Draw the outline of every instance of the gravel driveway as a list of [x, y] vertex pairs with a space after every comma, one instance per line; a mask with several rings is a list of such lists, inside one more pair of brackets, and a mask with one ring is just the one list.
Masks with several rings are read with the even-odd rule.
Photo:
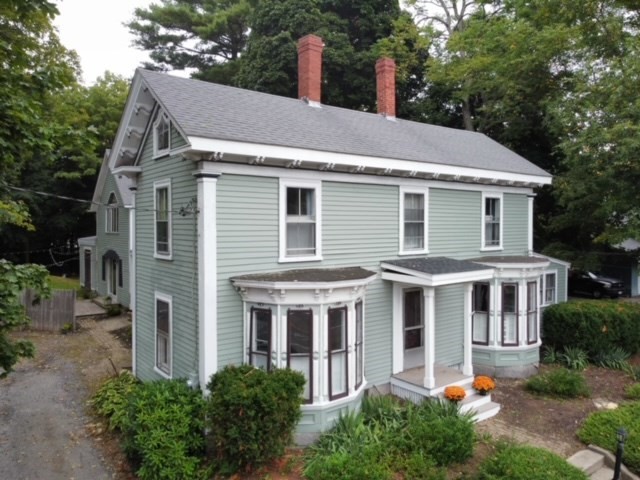
[[[36, 344], [37, 353], [34, 359], [22, 361], [8, 378], [0, 380], [0, 479], [6, 480], [109, 479], [117, 477], [108, 461], [104, 458], [93, 437], [87, 434], [91, 419], [86, 412], [87, 386], [96, 383], [112, 369], [109, 359], [114, 353], [86, 328], [77, 334], [65, 335], [48, 333], [28, 332], [20, 336], [28, 338]], [[89, 321], [92, 326], [97, 322]]]

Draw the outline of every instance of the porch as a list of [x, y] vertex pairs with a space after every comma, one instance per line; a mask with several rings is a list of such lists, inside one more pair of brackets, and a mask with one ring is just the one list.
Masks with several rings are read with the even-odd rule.
[[474, 376], [465, 375], [457, 369], [435, 364], [434, 367], [435, 385], [431, 388], [424, 387], [425, 370], [423, 366], [408, 369], [393, 375], [390, 380], [391, 394], [418, 404], [429, 398], [444, 399], [444, 391], [447, 386], [459, 386], [465, 389], [466, 395], [464, 399], [460, 404], [462, 412], [474, 412], [474, 421], [478, 422], [492, 417], [498, 414], [501, 406], [491, 400], [491, 395], [479, 395], [472, 387]]

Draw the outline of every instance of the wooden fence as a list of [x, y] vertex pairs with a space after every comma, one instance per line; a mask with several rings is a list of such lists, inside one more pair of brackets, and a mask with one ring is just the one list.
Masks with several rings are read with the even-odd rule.
[[29, 290], [25, 290], [21, 296], [21, 302], [25, 306], [27, 315], [31, 320], [31, 328], [37, 330], [60, 331], [66, 323], [72, 325], [74, 330], [76, 329], [75, 308], [75, 300], [76, 294], [75, 290], [53, 290], [50, 299], [41, 299], [34, 304], [35, 295], [33, 291]]

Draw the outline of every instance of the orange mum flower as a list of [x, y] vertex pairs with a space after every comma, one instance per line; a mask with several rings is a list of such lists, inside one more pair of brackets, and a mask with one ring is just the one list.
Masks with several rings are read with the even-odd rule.
[[496, 385], [493, 379], [487, 376], [476, 376], [472, 385], [472, 386], [476, 391], [480, 393], [485, 394], [495, 389]]
[[466, 395], [465, 391], [462, 387], [458, 386], [447, 386], [444, 391], [444, 396], [449, 400], [454, 402], [458, 402], [464, 399]]

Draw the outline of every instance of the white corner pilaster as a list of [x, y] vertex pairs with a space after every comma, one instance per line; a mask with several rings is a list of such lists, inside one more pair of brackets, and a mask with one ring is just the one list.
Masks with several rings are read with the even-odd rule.
[[473, 283], [468, 283], [464, 285], [465, 290], [464, 301], [464, 334], [463, 357], [463, 374], [469, 376], [473, 375], [472, 354], [472, 322], [473, 318], [472, 307], [473, 287]]
[[425, 338], [424, 353], [425, 357], [424, 368], [424, 387], [431, 389], [435, 387], [435, 371], [434, 367], [435, 359], [435, 291], [434, 287], [423, 287], [424, 303], [424, 318]]
[[204, 390], [212, 374], [217, 372], [217, 247], [216, 204], [217, 179], [219, 174], [198, 172], [193, 175], [197, 178], [198, 232], [198, 300], [199, 304], [198, 315], [198, 327], [199, 377], [200, 387]]
[[533, 252], [533, 242], [534, 220], [534, 196], [527, 196], [528, 204], [528, 252], [530, 256]]
[[404, 367], [404, 349], [403, 326], [403, 291], [402, 286], [394, 282], [393, 285], [393, 299], [392, 304], [393, 308], [392, 317], [392, 328], [393, 356], [392, 373], [396, 374], [402, 371]]

